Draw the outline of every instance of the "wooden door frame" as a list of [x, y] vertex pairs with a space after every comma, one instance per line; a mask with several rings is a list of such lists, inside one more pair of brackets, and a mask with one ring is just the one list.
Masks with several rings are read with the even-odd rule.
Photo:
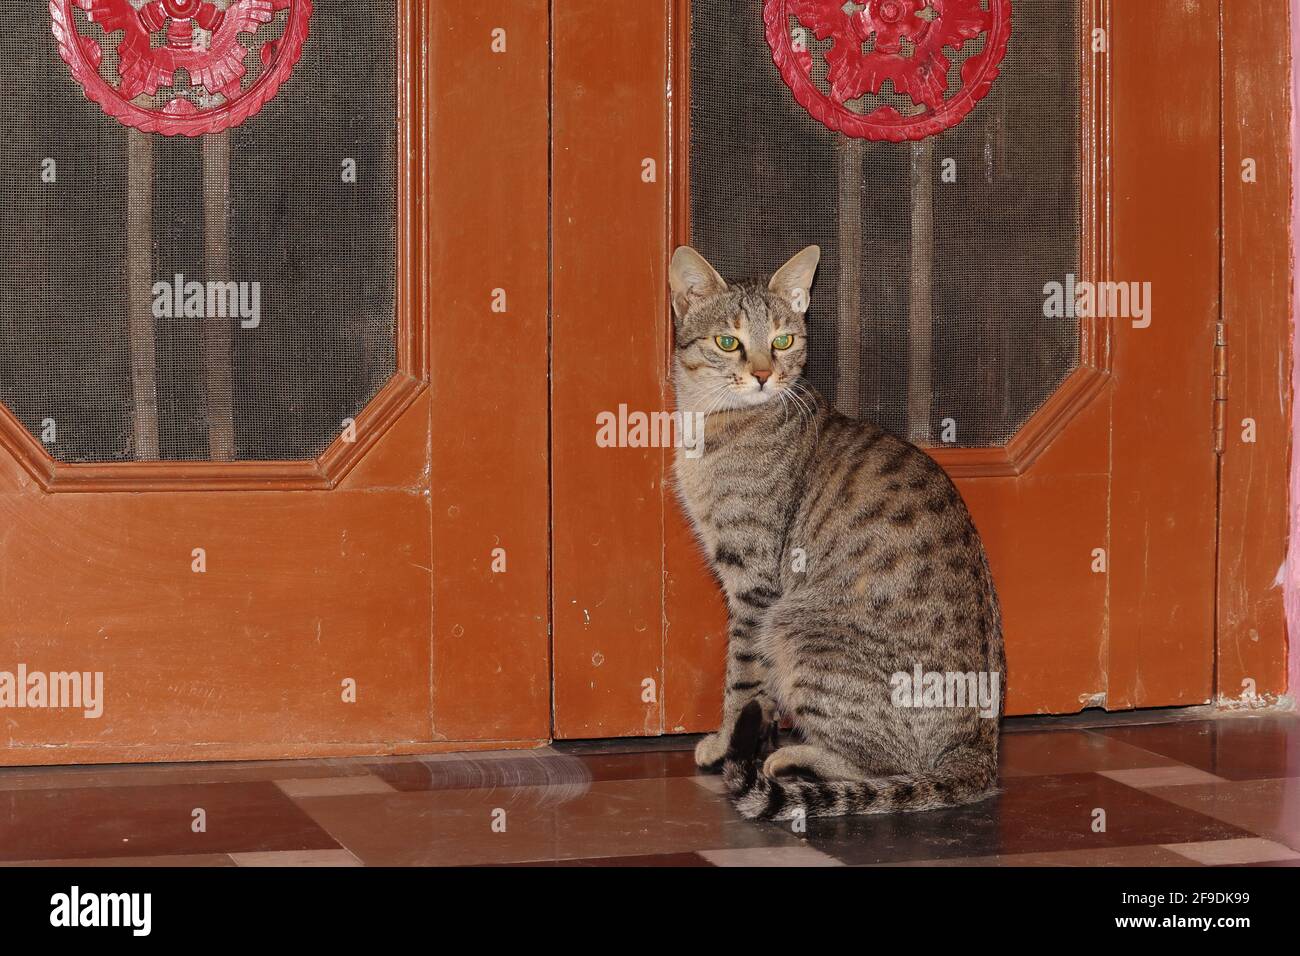
[[[1291, 509], [1289, 476], [1292, 438], [1292, 169], [1291, 34], [1294, 12], [1287, 0], [1219, 0], [1222, 53], [1222, 323], [1225, 346], [1219, 350], [1220, 397], [1216, 410], [1222, 433], [1220, 464], [1215, 700], [1221, 707], [1275, 705], [1287, 692], [1288, 639], [1284, 588]], [[1244, 419], [1255, 421], [1256, 441], [1243, 441]], [[1243, 162], [1254, 160], [1255, 182], [1243, 181]]]

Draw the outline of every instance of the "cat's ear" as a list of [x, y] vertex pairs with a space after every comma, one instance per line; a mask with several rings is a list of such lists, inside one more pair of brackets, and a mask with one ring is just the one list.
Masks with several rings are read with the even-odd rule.
[[684, 319], [688, 310], [693, 304], [725, 291], [728, 285], [704, 257], [689, 246], [680, 246], [672, 257], [669, 274], [673, 308], [678, 320]]
[[820, 260], [821, 250], [817, 245], [810, 245], [796, 254], [789, 260], [772, 276], [768, 287], [770, 291], [783, 297], [797, 313], [807, 313], [810, 301], [810, 290], [816, 270]]

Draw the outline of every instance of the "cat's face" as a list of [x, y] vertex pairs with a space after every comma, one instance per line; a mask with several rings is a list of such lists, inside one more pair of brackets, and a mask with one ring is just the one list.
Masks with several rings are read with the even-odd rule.
[[728, 285], [702, 256], [687, 246], [677, 249], [669, 271], [676, 325], [676, 381], [679, 405], [692, 411], [711, 412], [759, 405], [778, 399], [794, 387], [806, 363], [809, 292], [820, 255], [819, 247], [809, 246], [793, 257], [766, 282], [745, 282]]

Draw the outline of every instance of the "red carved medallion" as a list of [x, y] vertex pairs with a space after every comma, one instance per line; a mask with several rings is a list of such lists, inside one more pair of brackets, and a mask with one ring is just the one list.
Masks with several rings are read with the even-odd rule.
[[[766, 36], [779, 72], [799, 103], [822, 124], [853, 137], [894, 141], [921, 139], [954, 126], [989, 92], [1006, 51], [1011, 28], [1011, 0], [987, 0], [988, 10], [973, 0], [765, 0]], [[880, 94], [887, 80], [904, 103], [902, 110], [889, 103], [877, 103], [874, 108], [852, 109], [849, 104], [871, 94]], [[966, 57], [952, 77], [953, 61], [965, 45], [983, 35], [983, 47]], [[831, 41], [824, 54], [825, 82], [814, 78], [815, 52]]]
[[[62, 57], [90, 100], [123, 124], [148, 132], [192, 136], [221, 131], [242, 124], [273, 98], [302, 55], [312, 10], [309, 0], [50, 0], [52, 27]], [[121, 34], [115, 48], [116, 66], [101, 68], [113, 34]], [[282, 33], [268, 27], [284, 12]], [[179, 89], [176, 74], [182, 71], [188, 76], [188, 85]], [[254, 53], [254, 77], [246, 82]]]

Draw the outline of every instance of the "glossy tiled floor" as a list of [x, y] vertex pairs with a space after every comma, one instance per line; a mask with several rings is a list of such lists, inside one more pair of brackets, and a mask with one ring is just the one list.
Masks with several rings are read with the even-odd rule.
[[1126, 717], [1099, 727], [1009, 720], [1003, 746], [1003, 793], [987, 803], [953, 810], [897, 816], [810, 820], [804, 833], [783, 824], [756, 824], [740, 819], [721, 795], [719, 778], [695, 773], [686, 737], [649, 742], [564, 745], [544, 750], [420, 758], [0, 770], [0, 865], [62, 864], [244, 866], [291, 865], [587, 865], [714, 866], [743, 865], [1297, 865], [1300, 861], [1300, 718], [1288, 715], [1233, 715], [1147, 724]]

